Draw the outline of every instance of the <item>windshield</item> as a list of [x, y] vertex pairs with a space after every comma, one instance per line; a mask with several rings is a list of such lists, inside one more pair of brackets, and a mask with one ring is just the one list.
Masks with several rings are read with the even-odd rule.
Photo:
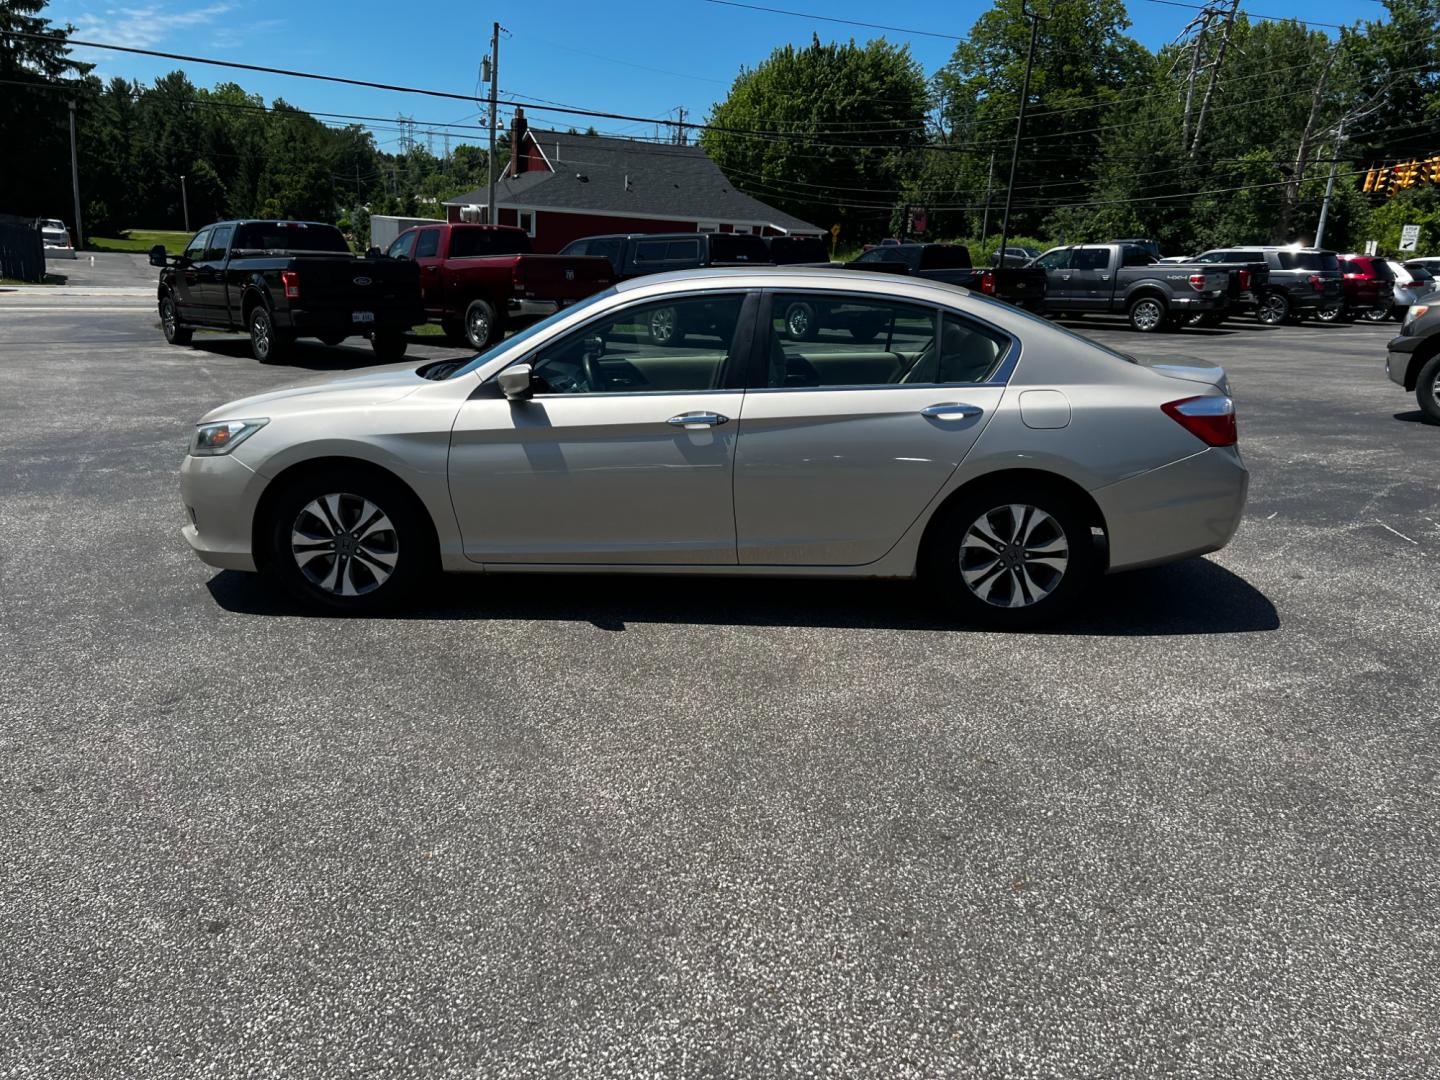
[[293, 222], [253, 222], [239, 225], [232, 247], [236, 250], [293, 251], [348, 253], [349, 248], [342, 234], [334, 226]]
[[497, 343], [451, 373], [448, 378], [453, 379], [475, 372], [484, 380], [493, 372], [480, 370], [530, 339], [541, 335], [558, 322], [586, 309], [601, 300], [615, 295], [616, 290], [612, 287], [565, 308]]

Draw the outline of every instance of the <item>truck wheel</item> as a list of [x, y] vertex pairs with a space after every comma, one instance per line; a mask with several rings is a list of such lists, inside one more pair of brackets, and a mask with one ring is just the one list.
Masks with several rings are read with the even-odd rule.
[[820, 328], [815, 309], [808, 303], [798, 302], [790, 305], [785, 312], [784, 321], [786, 336], [794, 340], [812, 341], [818, 334]]
[[253, 355], [259, 362], [267, 364], [281, 362], [289, 351], [292, 340], [289, 336], [275, 327], [270, 313], [263, 303], [257, 303], [251, 312], [247, 321]]
[[371, 334], [371, 344], [373, 352], [378, 359], [388, 362], [397, 362], [405, 355], [408, 345], [403, 333], [396, 331], [376, 331]]
[[1128, 310], [1128, 319], [1133, 329], [1142, 332], [1154, 332], [1164, 329], [1167, 322], [1167, 311], [1164, 303], [1156, 297], [1142, 296], [1131, 303]]
[[486, 349], [495, 339], [498, 327], [495, 310], [487, 301], [478, 299], [471, 302], [467, 308], [464, 320], [464, 337], [470, 346], [478, 350]]
[[173, 299], [168, 295], [159, 302], [159, 312], [161, 321], [162, 331], [167, 342], [172, 345], [183, 346], [190, 344], [193, 336], [193, 330], [179, 326], [177, 311]]
[[853, 325], [848, 329], [853, 340], [859, 343], [867, 343], [873, 340], [885, 325], [887, 320], [869, 320]]
[[1288, 299], [1283, 293], [1271, 292], [1264, 295], [1258, 303], [1256, 313], [1258, 320], [1265, 325], [1278, 326], [1285, 322], [1290, 313], [1290, 305]]
[[1416, 389], [1417, 402], [1421, 410], [1432, 423], [1440, 424], [1440, 353], [1424, 364], [1417, 378]]

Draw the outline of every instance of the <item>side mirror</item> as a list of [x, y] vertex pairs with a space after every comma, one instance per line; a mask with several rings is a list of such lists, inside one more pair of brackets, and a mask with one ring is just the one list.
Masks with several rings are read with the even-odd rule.
[[521, 363], [510, 366], [498, 374], [497, 381], [503, 394], [512, 402], [530, 398], [534, 392], [533, 367], [528, 363]]
[[149, 252], [149, 263], [151, 266], [164, 267], [167, 263], [166, 248], [162, 245], [159, 244], [152, 246]]

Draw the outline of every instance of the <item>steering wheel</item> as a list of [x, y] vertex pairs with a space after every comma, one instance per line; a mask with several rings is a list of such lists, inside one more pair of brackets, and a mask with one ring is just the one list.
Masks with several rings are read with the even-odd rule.
[[599, 354], [586, 350], [582, 355], [581, 363], [585, 379], [591, 392], [600, 392], [606, 388], [599, 366]]

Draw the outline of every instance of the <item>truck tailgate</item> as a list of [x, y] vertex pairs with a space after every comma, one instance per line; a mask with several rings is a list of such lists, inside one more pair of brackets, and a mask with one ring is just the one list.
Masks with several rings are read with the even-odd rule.
[[1037, 302], [1045, 298], [1047, 289], [1047, 275], [1044, 269], [1027, 267], [1021, 268], [1004, 267], [988, 271], [994, 277], [994, 294], [997, 298], [1014, 303]]
[[547, 255], [523, 255], [518, 257], [512, 272], [516, 296], [528, 299], [571, 301], [582, 299], [614, 284], [615, 276], [610, 259], [603, 257]]
[[349, 256], [297, 255], [292, 258], [292, 266], [299, 276], [299, 301], [309, 310], [332, 308], [361, 309], [388, 308], [402, 304], [419, 304], [419, 270], [413, 262], [379, 259], [366, 259]]

